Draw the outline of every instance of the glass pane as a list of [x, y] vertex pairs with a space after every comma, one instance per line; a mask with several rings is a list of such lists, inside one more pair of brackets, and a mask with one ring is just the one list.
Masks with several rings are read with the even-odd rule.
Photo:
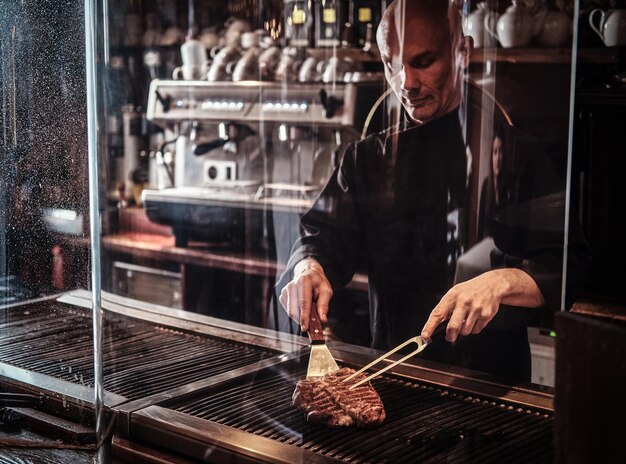
[[[433, 370], [457, 393], [451, 373], [475, 381], [485, 376], [505, 386], [536, 381], [550, 385], [553, 375], [552, 316], [572, 302], [589, 257], [577, 224], [570, 223], [567, 298], [562, 297], [567, 172], [570, 133], [571, 11], [537, 4], [355, 1], [106, 1], [108, 18], [98, 82], [102, 85], [103, 125], [99, 133], [104, 177], [101, 183], [103, 305], [106, 310], [104, 387], [121, 402], [134, 401], [129, 437], [201, 460], [221, 433], [232, 434], [231, 452], [247, 454], [243, 441], [262, 454], [259, 436], [271, 439], [286, 462], [307, 461], [313, 453], [342, 458], [357, 453], [361, 460], [417, 460], [415, 447], [385, 448], [385, 441], [368, 448], [381, 454], [361, 455], [356, 435], [346, 435], [352, 442], [329, 446], [334, 432], [313, 428], [291, 404], [296, 383], [306, 377], [309, 339], [300, 324], [311, 327], [310, 311], [322, 312], [323, 327], [311, 338], [325, 338], [342, 367], [358, 368], [411, 337], [448, 325], [448, 340], [434, 338], [421, 353], [400, 367], [413, 380], [399, 387], [397, 371], [373, 382], [388, 405], [387, 431], [402, 422], [393, 405], [420, 381], [431, 395], [437, 380], [416, 374], [416, 365]], [[320, 433], [313, 446], [307, 445], [309, 434]], [[546, 397], [533, 396], [539, 410]]]
[[[56, 294], [89, 286], [89, 214], [86, 137], [84, 17], [82, 2], [22, 1], [4, 1], [0, 2], [0, 350], [0, 406], [2, 413], [1, 455], [11, 462], [38, 461], [44, 458], [56, 462], [87, 461], [93, 454], [67, 431], [81, 429], [88, 440], [93, 408], [93, 362], [91, 310], [58, 302]], [[37, 445], [64, 436], [56, 449], [40, 450]], [[36, 423], [48, 423], [43, 430]]]
[[[387, 34], [382, 63], [373, 36], [384, 4], [347, 8], [345, 4], [292, 2], [283, 5], [227, 2], [220, 8], [211, 5], [112, 3], [110, 8], [106, 111], [106, 199], [104, 287], [112, 293], [192, 313], [299, 334], [275, 298], [274, 286], [288, 265], [279, 292], [298, 258], [312, 255], [326, 266], [334, 293], [328, 330], [341, 341], [384, 349], [420, 332], [429, 314], [450, 287], [495, 267], [523, 269], [526, 275], [537, 265], [548, 276], [538, 289], [552, 311], [561, 308], [561, 262], [564, 215], [564, 181], [568, 141], [570, 60], [568, 35], [543, 37], [540, 30], [523, 30], [522, 38], [505, 28], [513, 17], [536, 18], [535, 25], [564, 21], [567, 14], [501, 4], [475, 9], [466, 3], [451, 25], [473, 34], [474, 49], [457, 38], [441, 78], [428, 77], [444, 48], [408, 48], [411, 23], [441, 13], [402, 11]], [[416, 155], [403, 166], [403, 135], [422, 132], [431, 121], [453, 125], [440, 128], [445, 137], [431, 142], [445, 154], [423, 159]], [[346, 179], [344, 156], [354, 157], [374, 143], [386, 144], [381, 165], [360, 167]], [[313, 206], [304, 223], [309, 234], [332, 221], [323, 242], [292, 249], [299, 236], [300, 217]], [[543, 311], [502, 309], [492, 327], [511, 310], [520, 332]], [[350, 182], [367, 182], [352, 205], [330, 190], [351, 191]], [[545, 267], [530, 258], [547, 244], [552, 247]], [[392, 83], [389, 93], [370, 114], [370, 109], [388, 87], [384, 72]], [[369, 171], [389, 170], [389, 177], [368, 179]], [[352, 142], [390, 127], [396, 128], [356, 144]], [[531, 42], [539, 48], [519, 49]]]

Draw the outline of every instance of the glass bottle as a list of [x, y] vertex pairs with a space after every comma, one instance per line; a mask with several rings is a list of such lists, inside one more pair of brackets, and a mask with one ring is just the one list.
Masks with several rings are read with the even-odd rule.
[[341, 41], [343, 26], [347, 18], [347, 2], [342, 2], [338, 0], [316, 0], [316, 47], [332, 47], [339, 46]]
[[288, 45], [299, 47], [308, 47], [312, 45], [311, 40], [313, 25], [313, 12], [310, 7], [310, 2], [306, 0], [285, 0], [284, 5], [284, 13], [285, 37]]
[[350, 2], [351, 6], [351, 15], [353, 27], [358, 45], [362, 47], [364, 46], [367, 38], [368, 24], [370, 29], [375, 29], [380, 22], [382, 12], [383, 8], [379, 0], [354, 0]]

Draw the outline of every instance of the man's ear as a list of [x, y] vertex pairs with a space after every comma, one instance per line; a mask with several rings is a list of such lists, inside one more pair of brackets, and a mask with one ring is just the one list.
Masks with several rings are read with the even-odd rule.
[[466, 69], [469, 65], [470, 60], [470, 56], [473, 49], [473, 37], [469, 36], [463, 36], [460, 41], [458, 47], [458, 54], [459, 64], [462, 69]]

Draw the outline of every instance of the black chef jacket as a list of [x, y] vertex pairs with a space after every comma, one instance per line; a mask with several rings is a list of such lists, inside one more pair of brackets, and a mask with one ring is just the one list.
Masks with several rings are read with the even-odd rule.
[[[371, 136], [351, 145], [314, 205], [301, 219], [301, 237], [294, 246], [287, 271], [279, 285], [286, 283], [296, 263], [309, 256], [321, 263], [334, 290], [348, 284], [357, 269], [365, 269], [369, 280], [370, 326], [373, 348], [386, 350], [419, 333], [431, 311], [450, 287], [450, 261], [453, 254], [448, 214], [455, 209], [463, 210], [466, 193], [467, 157], [458, 112], [454, 112], [420, 126], [406, 124], [402, 127]], [[461, 337], [453, 344], [443, 341], [428, 348], [422, 357], [446, 363], [493, 373], [517, 381], [530, 381], [530, 357], [526, 328], [537, 311], [527, 308], [504, 308], [481, 334]], [[558, 233], [547, 246], [535, 245], [532, 251], [522, 242], [528, 238], [520, 234], [504, 235], [518, 256], [506, 256], [507, 243], [495, 243], [506, 252], [500, 258], [501, 265], [521, 267], [535, 279], [551, 307], [558, 308], [560, 300], [563, 226]], [[521, 169], [535, 174], [543, 171], [523, 165]], [[546, 193], [542, 186], [537, 194]]]

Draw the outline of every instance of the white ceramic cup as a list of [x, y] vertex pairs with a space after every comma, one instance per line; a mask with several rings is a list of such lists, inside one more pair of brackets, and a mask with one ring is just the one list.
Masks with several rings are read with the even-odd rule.
[[190, 80], [201, 79], [206, 72], [207, 66], [207, 58], [206, 49], [204, 45], [201, 41], [193, 39], [188, 39], [180, 47], [182, 62], [182, 66], [176, 68], [173, 73], [173, 78], [178, 79], [182, 78], [186, 80]]
[[174, 69], [172, 76], [174, 80], [178, 80], [182, 79], [187, 80], [195, 80], [202, 79], [203, 77], [205, 66], [203, 65], [198, 66], [194, 65], [182, 65]]
[[191, 39], [186, 41], [182, 44], [180, 49], [182, 61], [182, 65], [193, 65], [200, 66], [204, 64], [207, 60], [207, 56], [205, 46], [200, 40]]

